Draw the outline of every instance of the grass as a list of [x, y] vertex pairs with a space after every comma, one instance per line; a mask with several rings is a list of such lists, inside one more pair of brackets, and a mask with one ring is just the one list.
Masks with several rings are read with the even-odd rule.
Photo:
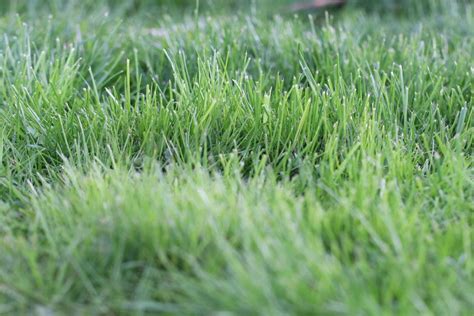
[[474, 220], [473, 117], [473, 5], [467, 2], [442, 0], [410, 1], [383, 1], [371, 7], [370, 1], [355, 1], [343, 11], [294, 16], [285, 12], [285, 1], [274, 2], [202, 1], [163, 2], [145, 1], [2, 1], [0, 27], [4, 34], [0, 49], [0, 314], [66, 314], [141, 315], [158, 313], [200, 315], [469, 315], [474, 308]]

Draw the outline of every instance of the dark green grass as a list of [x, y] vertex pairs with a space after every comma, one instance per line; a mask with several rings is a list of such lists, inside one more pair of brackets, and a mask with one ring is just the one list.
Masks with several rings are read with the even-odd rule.
[[147, 313], [269, 315], [384, 314], [469, 315], [474, 308], [473, 187], [473, 6], [466, 2], [439, 1], [415, 2], [354, 2], [343, 11], [294, 16], [285, 12], [285, 0], [274, 6], [261, 2], [200, 2], [167, 3], [158, 1], [16, 1], [3, 3], [0, 27], [4, 34], [0, 47], [0, 314], [143, 314]]

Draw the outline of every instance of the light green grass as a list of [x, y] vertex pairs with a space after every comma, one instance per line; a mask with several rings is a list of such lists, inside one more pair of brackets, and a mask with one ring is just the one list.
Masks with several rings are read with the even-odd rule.
[[8, 1], [2, 4], [0, 59], [0, 314], [76, 314], [303, 315], [469, 315], [474, 308], [474, 224], [473, 109], [474, 6], [456, 1], [407, 2], [401, 9], [388, 0], [370, 8], [370, 1], [353, 2], [345, 11], [295, 16], [285, 13], [284, 0], [274, 7], [263, 2], [220, 2], [214, 7], [202, 0], [198, 10], [193, 0], [163, 7], [152, 1], [115, 1]]

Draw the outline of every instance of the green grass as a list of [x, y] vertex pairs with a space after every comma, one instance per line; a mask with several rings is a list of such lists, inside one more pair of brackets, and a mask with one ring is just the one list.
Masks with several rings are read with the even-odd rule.
[[0, 314], [67, 315], [71, 314], [132, 315], [156, 314], [203, 315], [468, 315], [474, 310], [474, 191], [473, 142], [474, 8], [470, 2], [444, 0], [353, 2], [344, 10], [295, 16], [286, 12], [286, 1], [201, 1], [198, 8], [195, 1], [22, 1], [2, 1], [0, 19], [0, 48]]

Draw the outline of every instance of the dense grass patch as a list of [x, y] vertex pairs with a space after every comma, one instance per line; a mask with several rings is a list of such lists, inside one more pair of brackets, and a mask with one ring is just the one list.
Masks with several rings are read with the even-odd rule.
[[296, 16], [285, 13], [286, 1], [276, 4], [210, 1], [173, 3], [145, 1], [19, 1], [3, 3], [0, 27], [4, 33], [0, 49], [0, 313], [119, 314], [169, 313], [206, 315], [216, 313], [273, 315], [288, 314], [467, 314], [474, 308], [473, 193], [473, 6], [461, 1], [384, 2], [354, 1], [343, 11]]

